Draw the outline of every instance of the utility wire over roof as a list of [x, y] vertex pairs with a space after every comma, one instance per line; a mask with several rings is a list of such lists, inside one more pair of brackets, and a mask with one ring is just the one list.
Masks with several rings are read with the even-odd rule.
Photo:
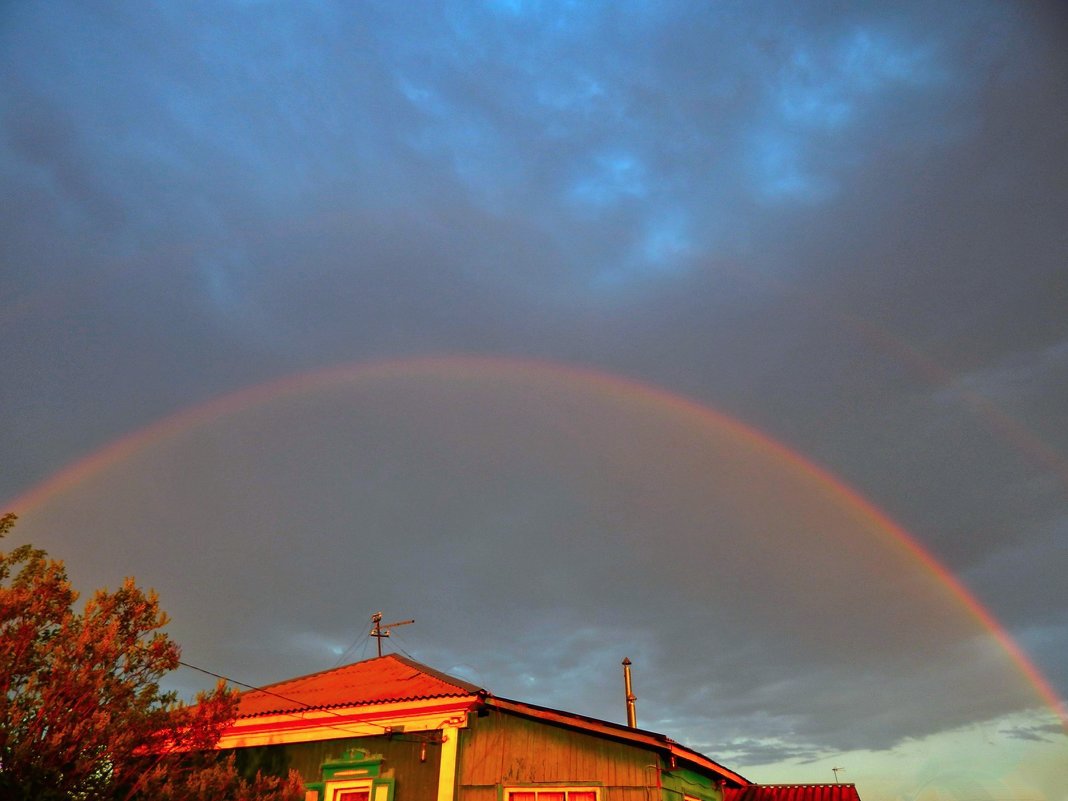
[[242, 693], [239, 698], [238, 718], [320, 709], [442, 698], [488, 695], [487, 691], [472, 684], [396, 654], [388, 655], [288, 680]]
[[302, 714], [312, 710], [329, 710], [351, 707], [442, 699], [468, 700], [472, 708], [490, 708], [657, 749], [666, 755], [686, 761], [712, 771], [730, 782], [748, 785], [748, 780], [700, 753], [681, 745], [664, 735], [564, 711], [497, 697], [485, 689], [397, 654], [383, 656], [246, 691], [239, 696], [238, 720], [271, 715]]

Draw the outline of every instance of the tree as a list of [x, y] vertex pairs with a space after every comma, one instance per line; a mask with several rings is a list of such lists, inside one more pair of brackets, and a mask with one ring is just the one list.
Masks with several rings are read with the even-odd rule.
[[[239, 801], [289, 801], [303, 794], [299, 776], [242, 778], [231, 759], [220, 759], [214, 747], [222, 730], [236, 714], [236, 695], [220, 683], [213, 692], [200, 694], [195, 705], [181, 704], [175, 693], [161, 691], [159, 679], [179, 666], [180, 648], [162, 630], [168, 621], [153, 591], [144, 592], [128, 577], [117, 591], [98, 590], [79, 613], [74, 610], [78, 595], [70, 585], [63, 563], [49, 558], [44, 551], [25, 545], [0, 555], [0, 798], [16, 801], [132, 801], [149, 798], [182, 801], [205, 798]], [[13, 529], [15, 514], [0, 516], [0, 538]]]

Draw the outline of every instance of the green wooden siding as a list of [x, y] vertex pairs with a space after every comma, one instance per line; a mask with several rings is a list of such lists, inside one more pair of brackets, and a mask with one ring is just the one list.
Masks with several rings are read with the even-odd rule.
[[711, 778], [702, 774], [689, 770], [678, 768], [663, 775], [662, 780], [665, 801], [682, 801], [684, 795], [700, 799], [704, 801], [722, 801], [722, 792], [715, 787]]
[[235, 749], [237, 766], [248, 776], [259, 770], [274, 775], [284, 775], [291, 769], [296, 769], [307, 783], [320, 781], [322, 762], [340, 757], [353, 748], [383, 756], [382, 772], [395, 778], [395, 801], [436, 801], [440, 758], [440, 744], [427, 742], [425, 761], [420, 761], [422, 742], [403, 739], [406, 735], [398, 734], [391, 738], [382, 736], [347, 738], [272, 746], [262, 746]]

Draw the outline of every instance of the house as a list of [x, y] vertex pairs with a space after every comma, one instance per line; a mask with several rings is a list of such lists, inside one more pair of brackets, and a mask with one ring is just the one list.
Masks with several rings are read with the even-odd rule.
[[[224, 733], [217, 747], [234, 751], [240, 769], [277, 773], [296, 768], [306, 781], [307, 801], [860, 801], [851, 785], [806, 785], [813, 793], [776, 794], [775, 786], [754, 785], [736, 772], [662, 734], [495, 696], [486, 690], [394, 653], [241, 693], [237, 718]], [[764, 794], [746, 794], [763, 786]]]

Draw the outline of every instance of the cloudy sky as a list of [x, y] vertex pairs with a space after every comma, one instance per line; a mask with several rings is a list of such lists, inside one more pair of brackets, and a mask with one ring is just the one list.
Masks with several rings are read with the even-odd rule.
[[[370, 656], [369, 615], [417, 619], [386, 644], [505, 696], [622, 721], [621, 657], [634, 659], [639, 723], [699, 748], [758, 781], [830, 781], [836, 765], [866, 799], [1068, 799], [1068, 738], [1052, 704], [1068, 694], [1068, 24], [1057, 3], [563, 3], [514, 1], [493, 3], [7, 3], [0, 10], [0, 499], [22, 516], [13, 541], [33, 540], [64, 560], [83, 591], [132, 575], [159, 590], [187, 662], [251, 683], [265, 683]], [[206, 677], [183, 669], [174, 686], [204, 687]]]

